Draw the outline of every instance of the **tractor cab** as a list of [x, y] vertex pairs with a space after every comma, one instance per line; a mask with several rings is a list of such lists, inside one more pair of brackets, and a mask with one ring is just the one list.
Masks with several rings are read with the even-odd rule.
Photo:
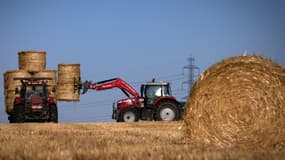
[[141, 88], [141, 96], [146, 98], [144, 103], [146, 107], [151, 107], [153, 106], [156, 99], [167, 96], [172, 96], [171, 90], [170, 83], [166, 82], [157, 82], [153, 81], [142, 85]]
[[43, 97], [41, 98], [46, 99], [48, 94], [47, 85], [44, 83], [40, 83], [36, 82], [38, 83], [33, 82], [35, 83], [29, 82], [25, 82], [24, 85], [22, 85], [20, 92], [21, 99], [22, 98], [29, 100], [33, 97], [37, 96], [39, 97]]

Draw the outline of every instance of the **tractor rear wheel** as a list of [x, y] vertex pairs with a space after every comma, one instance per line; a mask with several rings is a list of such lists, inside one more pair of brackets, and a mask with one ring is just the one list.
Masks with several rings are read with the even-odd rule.
[[58, 114], [57, 105], [53, 104], [52, 105], [51, 104], [49, 108], [50, 112], [49, 122], [52, 122], [57, 123], [58, 121]]
[[21, 123], [25, 122], [25, 110], [24, 105], [15, 105], [14, 107], [14, 111], [12, 116], [10, 118], [10, 123]]
[[161, 121], [171, 121], [178, 120], [179, 118], [179, 112], [177, 103], [170, 101], [166, 100], [161, 102], [160, 102], [157, 107], [158, 107], [156, 115], [156, 120]]
[[127, 109], [122, 110], [120, 114], [119, 112], [118, 121], [119, 122], [137, 122], [139, 118], [139, 115], [136, 109], [134, 108], [125, 108]]

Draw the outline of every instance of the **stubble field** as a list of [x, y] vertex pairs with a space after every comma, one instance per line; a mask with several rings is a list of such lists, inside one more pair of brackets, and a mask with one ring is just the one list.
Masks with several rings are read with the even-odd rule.
[[185, 138], [183, 122], [151, 122], [129, 123], [80, 123], [74, 124], [70, 123], [62, 124], [50, 124], [46, 123], [42, 124], [33, 123], [21, 124], [0, 124], [0, 159], [25, 159], [29, 160], [52, 159], [66, 160], [87, 159], [123, 159], [152, 160], [183, 159], [187, 160], [196, 159], [278, 159], [284, 159], [285, 155], [285, 151], [251, 150], [240, 150], [236, 148], [224, 149], [198, 144], [193, 144], [190, 139]]

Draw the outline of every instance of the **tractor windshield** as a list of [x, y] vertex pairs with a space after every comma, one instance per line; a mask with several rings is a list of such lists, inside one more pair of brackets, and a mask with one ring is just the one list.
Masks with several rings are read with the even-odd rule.
[[147, 100], [147, 102], [145, 103], [152, 105], [154, 100], [159, 97], [164, 96], [171, 96], [171, 91], [169, 85], [145, 85], [145, 96]]
[[167, 96], [171, 96], [171, 91], [169, 85], [147, 85], [145, 89], [145, 93], [146, 97], [154, 97]]
[[44, 93], [44, 86], [40, 85], [35, 85], [31, 86], [27, 86], [26, 91], [27, 96], [28, 98], [32, 96], [41, 96], [41, 97], [45, 96]]

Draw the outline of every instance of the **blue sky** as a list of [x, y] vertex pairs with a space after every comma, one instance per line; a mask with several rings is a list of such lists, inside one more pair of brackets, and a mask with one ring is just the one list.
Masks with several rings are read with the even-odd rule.
[[[106, 0], [102, 1], [96, 0], [24, 0], [0, 0], [0, 65], [1, 73], [18, 68], [17, 52], [21, 50], [47, 50], [47, 69], [56, 69], [59, 63], [81, 63], [82, 79], [99, 81], [115, 77], [121, 77], [138, 89], [141, 83], [148, 81], [155, 77], [160, 80], [166, 80], [171, 82], [174, 93], [179, 99], [187, 95], [187, 86], [182, 87], [182, 82], [187, 80], [187, 72], [182, 76], [182, 67], [188, 64], [187, 59], [192, 54], [196, 59], [196, 63], [202, 71], [211, 65], [229, 56], [240, 55], [245, 51], [258, 53], [285, 65], [285, 2], [281, 0], [156, 0]], [[88, 122], [111, 121], [111, 109], [112, 101], [124, 97], [120, 90], [115, 89], [101, 92], [90, 91], [85, 95], [81, 96], [81, 101], [76, 103], [59, 102], [59, 121], [64, 122]], [[0, 122], [7, 122], [7, 116], [4, 110], [3, 95], [0, 100]], [[3, 85], [1, 85], [0, 92], [3, 93]], [[3, 84], [3, 77], [0, 81]]]

